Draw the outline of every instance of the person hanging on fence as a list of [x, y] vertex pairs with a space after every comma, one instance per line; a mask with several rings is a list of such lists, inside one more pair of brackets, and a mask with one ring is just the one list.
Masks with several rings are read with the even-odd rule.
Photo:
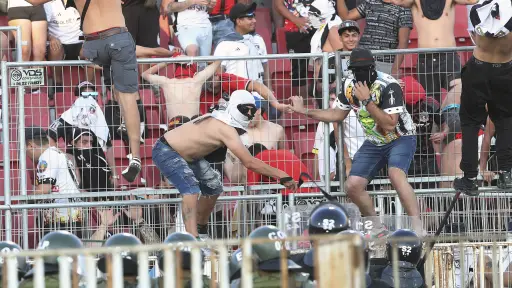
[[[370, 49], [356, 48], [351, 53], [349, 69], [353, 72], [354, 78], [347, 78], [343, 81], [340, 94], [335, 102], [338, 109], [331, 109], [325, 110], [304, 108], [303, 98], [299, 96], [291, 97], [292, 104], [289, 108], [296, 112], [321, 121], [330, 122], [342, 122], [353, 109], [365, 133], [366, 140], [355, 155], [349, 176], [345, 183], [345, 190], [350, 198], [359, 208], [364, 216], [369, 217], [377, 216], [372, 200], [365, 189], [379, 171], [387, 164], [389, 171], [389, 178], [397, 192], [408, 215], [415, 218], [414, 228], [422, 232], [422, 226], [419, 213], [419, 207], [413, 190], [407, 179], [407, 173], [416, 149], [416, 137], [412, 119], [405, 106], [401, 88], [397, 81], [389, 75], [376, 70], [376, 64]], [[387, 228], [383, 225], [375, 225], [372, 236], [379, 238], [388, 234]]]
[[[383, 0], [383, 2], [401, 6], [407, 8], [411, 8], [414, 22], [418, 35], [418, 48], [437, 48], [456, 47], [455, 26], [455, 5], [470, 5], [478, 3], [478, 0]], [[442, 103], [441, 94], [441, 87], [448, 91], [451, 81], [460, 77], [461, 63], [457, 52], [443, 52], [441, 53], [420, 53], [417, 62], [416, 72], [419, 81], [426, 91], [427, 96], [434, 97], [438, 102]]]
[[[211, 113], [198, 118], [166, 133], [154, 144], [152, 157], [155, 164], [161, 172], [178, 190], [183, 200], [182, 205], [182, 215], [186, 231], [195, 237], [199, 237], [198, 224], [206, 224], [218, 197], [223, 191], [223, 183], [221, 173], [211, 168], [210, 163], [203, 158], [213, 152], [225, 155], [228, 148], [238, 157], [247, 168], [264, 175], [278, 179], [282, 185], [294, 192], [297, 188], [297, 184], [291, 177], [282, 171], [269, 166], [251, 156], [239, 137], [245, 133], [250, 122], [257, 110], [254, 98], [248, 91], [237, 90], [231, 93], [229, 102]], [[199, 192], [204, 196], [197, 200]]]
[[[25, 131], [26, 149], [27, 157], [33, 161], [36, 169], [36, 176], [33, 195], [65, 194], [80, 194], [79, 182], [72, 159], [65, 154], [49, 144], [47, 132], [42, 127], [26, 127]], [[84, 220], [85, 211], [81, 208], [59, 208], [55, 209], [47, 209], [43, 210], [39, 218], [40, 228], [43, 228], [43, 235], [55, 229], [68, 230], [81, 237]], [[67, 203], [80, 202], [79, 198], [58, 198], [60, 199], [50, 200], [54, 203]]]
[[[123, 114], [131, 116], [125, 118], [129, 138], [131, 153], [129, 165], [122, 173], [123, 177], [129, 182], [133, 182], [141, 171], [140, 148], [140, 119], [137, 106], [138, 84], [139, 79], [136, 55], [136, 45], [126, 27], [121, 5], [121, 0], [68, 0], [66, 7], [75, 7], [81, 14], [81, 27], [84, 33], [85, 40], [82, 50], [83, 58], [103, 67], [108, 72], [112, 67], [112, 77], [114, 88], [118, 93], [118, 99], [122, 107]], [[34, 5], [40, 5], [53, 0], [24, 0]]]
[[476, 46], [473, 52], [473, 56], [462, 70], [462, 89], [460, 114], [462, 137], [462, 158], [459, 166], [464, 173], [464, 177], [455, 179], [454, 188], [458, 191], [471, 195], [478, 195], [477, 177], [478, 173], [478, 134], [488, 115], [495, 126], [497, 139], [496, 144], [496, 152], [499, 174], [498, 187], [504, 189], [512, 187], [512, 134], [510, 130], [512, 126], [512, 99], [509, 94], [512, 89], [512, 32], [512, 2], [508, 0], [487, 0], [472, 7], [470, 14], [470, 18], [475, 28], [475, 39]]

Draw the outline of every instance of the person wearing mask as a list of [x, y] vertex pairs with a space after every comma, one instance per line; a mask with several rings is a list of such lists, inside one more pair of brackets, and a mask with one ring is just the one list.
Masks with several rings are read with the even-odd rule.
[[[354, 157], [349, 176], [345, 183], [345, 190], [350, 198], [359, 208], [364, 216], [369, 217], [377, 216], [372, 200], [365, 190], [367, 186], [380, 170], [387, 164], [389, 168], [389, 177], [400, 198], [407, 214], [415, 219], [415, 227], [422, 230], [418, 204], [414, 192], [407, 179], [407, 173], [416, 149], [416, 136], [411, 117], [405, 107], [401, 88], [397, 81], [389, 75], [378, 71], [371, 51], [357, 47], [351, 53], [349, 69], [353, 72], [354, 78], [347, 78], [343, 80], [340, 94], [335, 102], [337, 109], [322, 110], [305, 108], [301, 97], [295, 96], [291, 98], [293, 105], [289, 108], [296, 112], [320, 121], [331, 122], [343, 121], [352, 109], [356, 113], [359, 121], [364, 130], [366, 139]], [[375, 225], [373, 236], [379, 238], [388, 234], [387, 229], [383, 226]]]
[[[364, 0], [354, 9], [348, 10], [346, 5], [345, 0], [339, 0], [337, 7], [339, 16], [344, 20], [352, 20], [356, 21], [363, 18], [366, 18], [366, 27], [360, 41], [359, 46], [370, 50], [379, 50], [406, 49], [408, 45], [410, 31], [413, 27], [411, 10], [397, 5], [386, 3], [382, 0]], [[377, 70], [389, 74], [397, 79], [399, 78], [399, 70], [404, 58], [403, 54], [395, 56], [390, 55], [378, 56], [376, 60]]]
[[512, 124], [512, 103], [509, 95], [512, 88], [512, 32], [512, 1], [496, 0], [494, 1], [486, 1], [471, 7], [470, 18], [475, 30], [474, 40], [476, 44], [472, 58], [467, 62], [462, 71], [462, 88], [460, 114], [462, 137], [462, 158], [459, 166], [464, 173], [463, 177], [454, 180], [454, 188], [458, 191], [471, 195], [478, 195], [477, 177], [478, 173], [478, 134], [488, 115], [495, 125], [496, 137], [496, 154], [499, 172], [498, 187], [502, 189], [512, 188], [512, 134], [508, 131]]
[[[182, 215], [186, 231], [195, 237], [199, 238], [197, 224], [206, 224], [218, 197], [223, 191], [223, 182], [220, 173], [211, 168], [210, 163], [204, 157], [218, 150], [225, 155], [225, 151], [229, 149], [238, 157], [247, 168], [270, 177], [279, 179], [281, 184], [295, 192], [297, 186], [296, 182], [283, 171], [273, 168], [252, 157], [240, 140], [240, 135], [245, 134], [249, 124], [257, 110], [254, 98], [249, 92], [242, 90], [232, 92], [228, 104], [207, 115], [198, 118], [166, 133], [156, 142], [153, 148], [153, 161], [161, 172], [178, 190], [183, 200], [182, 209]], [[198, 202], [198, 193], [208, 197], [201, 197]]]

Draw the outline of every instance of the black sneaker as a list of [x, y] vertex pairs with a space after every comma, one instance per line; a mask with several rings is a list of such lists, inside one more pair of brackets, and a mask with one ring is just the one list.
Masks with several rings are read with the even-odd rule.
[[129, 165], [126, 169], [122, 171], [122, 175], [127, 181], [131, 183], [131, 182], [135, 181], [136, 177], [137, 177], [141, 170], [141, 160], [138, 158], [136, 158], [135, 157], [130, 159]]
[[499, 176], [497, 183], [498, 188], [503, 189], [507, 189], [512, 188], [512, 173], [510, 172], [501, 172], [500, 171]]
[[476, 181], [476, 179], [474, 180], [469, 179], [465, 177], [461, 177], [463, 178], [456, 178], [453, 183], [453, 187], [457, 192], [461, 192], [469, 196], [477, 196], [479, 195], [478, 188]]

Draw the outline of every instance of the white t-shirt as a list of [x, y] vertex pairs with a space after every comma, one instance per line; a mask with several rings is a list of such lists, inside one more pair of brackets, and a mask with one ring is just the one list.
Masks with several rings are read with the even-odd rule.
[[[231, 74], [251, 80], [256, 80], [263, 83], [263, 68], [262, 61], [258, 59], [251, 60], [232, 60], [222, 61], [222, 66], [225, 72]], [[225, 56], [242, 56], [259, 55], [259, 49], [251, 42], [254, 40], [245, 39], [242, 41], [223, 41], [218, 44], [214, 52], [214, 56], [222, 57]], [[261, 98], [257, 92], [253, 92], [253, 95]]]
[[[79, 185], [75, 171], [74, 164], [68, 159], [66, 155], [55, 147], [48, 147], [41, 155], [38, 160], [37, 171], [37, 184], [51, 184], [52, 194], [71, 194], [80, 193], [78, 186]], [[66, 208], [61, 208], [53, 210], [53, 213], [46, 213], [45, 218], [45, 222], [52, 222], [60, 220], [62, 222], [66, 221], [70, 218], [69, 210], [71, 210], [73, 221], [80, 221], [81, 213], [81, 209], [77, 208], [70, 209]], [[54, 203], [68, 203], [74, 201], [71, 199], [55, 199]]]
[[[182, 11], [177, 13], [177, 28], [179, 32], [180, 27], [188, 27], [192, 26], [197, 27], [208, 27], [212, 25], [209, 19], [208, 9], [207, 6], [199, 5], [195, 4]], [[176, 2], [184, 2], [187, 0], [179, 0]], [[173, 17], [174, 19], [174, 12]]]
[[80, 28], [81, 17], [78, 11], [73, 7], [65, 8], [64, 3], [60, 0], [54, 0], [44, 4], [44, 7], [48, 23], [48, 28], [49, 34], [59, 39], [62, 44], [72, 44], [84, 42], [78, 38], [83, 34]]
[[[260, 56], [267, 55], [266, 43], [265, 42], [263, 38], [258, 34], [253, 34], [255, 35], [250, 34], [246, 34], [242, 36], [245, 38], [243, 39], [252, 43]], [[268, 62], [268, 59], [260, 59], [260, 61], [264, 64]]]
[[[324, 123], [320, 122], [317, 127], [315, 138], [315, 141], [313, 149], [313, 153], [317, 154], [318, 158], [318, 164], [319, 174], [322, 179], [325, 175], [324, 164], [325, 157], [324, 150]], [[336, 150], [331, 147], [329, 153], [330, 171], [331, 173], [336, 171]], [[333, 124], [329, 122], [329, 133], [332, 133], [334, 130]]]
[[9, 0], [8, 3], [8, 8], [17, 7], [28, 7], [33, 6], [33, 5], [24, 0]]

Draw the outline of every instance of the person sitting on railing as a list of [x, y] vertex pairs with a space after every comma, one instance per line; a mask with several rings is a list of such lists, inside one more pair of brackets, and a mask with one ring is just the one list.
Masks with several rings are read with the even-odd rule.
[[[248, 91], [238, 90], [231, 94], [229, 102], [211, 113], [199, 118], [171, 131], [166, 132], [155, 144], [153, 148], [153, 161], [159, 169], [177, 188], [183, 199], [182, 210], [183, 218], [187, 232], [191, 233], [195, 237], [199, 237], [197, 224], [206, 224], [218, 197], [223, 191], [223, 181], [219, 172], [210, 167], [210, 162], [204, 158], [215, 151], [225, 156], [225, 152], [228, 148], [238, 157], [247, 168], [271, 177], [280, 179], [281, 184], [287, 188], [295, 191], [297, 187], [296, 182], [284, 172], [269, 166], [251, 156], [241, 141], [239, 136], [245, 133], [250, 122], [257, 110], [254, 98]], [[198, 198], [198, 193], [202, 193], [205, 197]]]
[[460, 115], [463, 143], [460, 167], [465, 176], [454, 181], [454, 188], [458, 191], [471, 195], [478, 195], [478, 188], [476, 178], [478, 174], [478, 135], [481, 127], [488, 115], [495, 125], [497, 138], [496, 147], [499, 176], [497, 186], [502, 189], [512, 188], [512, 134], [510, 130], [512, 123], [512, 103], [510, 99], [510, 91], [512, 91], [512, 32], [512, 2], [506, 0], [482, 1], [471, 8], [470, 18], [476, 32], [474, 38], [476, 46], [473, 52], [473, 56], [466, 64], [462, 72], [462, 89]]
[[49, 141], [52, 146], [58, 147], [57, 142], [62, 138], [66, 144], [66, 153], [73, 155], [77, 164], [80, 175], [81, 183], [81, 188], [91, 192], [107, 191], [112, 190], [117, 186], [117, 181], [119, 178], [115, 171], [115, 164], [112, 144], [106, 120], [101, 108], [96, 101], [98, 94], [91, 82], [83, 82], [75, 88], [75, 96], [78, 97], [73, 106], [62, 114], [60, 117], [51, 124], [48, 130]]
[[[286, 138], [283, 127], [279, 125], [263, 119], [262, 115], [263, 111], [263, 108], [258, 106], [262, 102], [255, 102], [258, 109], [253, 119], [250, 123], [246, 134], [242, 135], [241, 139], [246, 147], [255, 143], [260, 143], [273, 150], [278, 150], [285, 149], [285, 144]], [[237, 185], [246, 185], [246, 177], [247, 171], [238, 158], [237, 159], [228, 148], [226, 160], [224, 163], [224, 172], [231, 183]]]
[[[401, 6], [407, 8], [411, 9], [415, 27], [418, 34], [418, 48], [437, 48], [456, 47], [455, 27], [456, 5], [470, 5], [478, 3], [478, 0], [383, 0], [383, 2]], [[441, 95], [441, 88], [447, 90], [451, 87], [449, 82], [460, 77], [461, 64], [457, 52], [440, 52], [436, 53], [420, 53], [417, 60], [416, 73], [419, 81], [426, 91], [428, 97], [434, 97], [438, 102], [442, 102]]]
[[[78, 179], [73, 162], [67, 155], [49, 144], [47, 133], [42, 127], [27, 127], [25, 131], [26, 149], [27, 157], [34, 162], [36, 169], [36, 175], [34, 195], [80, 194]], [[85, 211], [81, 208], [58, 208], [54, 209], [44, 209], [39, 218], [39, 224], [45, 234], [56, 229], [72, 231], [81, 238]], [[70, 198], [56, 198], [45, 202], [58, 203], [67, 203], [80, 202], [80, 199]]]
[[[354, 73], [354, 79], [348, 78], [344, 80], [340, 95], [335, 103], [338, 109], [323, 110], [322, 109], [305, 109], [302, 97], [296, 96], [291, 97], [293, 105], [289, 109], [321, 121], [329, 122], [342, 121], [348, 116], [350, 110], [354, 110], [365, 132], [366, 140], [355, 155], [350, 174], [345, 184], [346, 193], [360, 209], [362, 214], [367, 217], [377, 217], [371, 198], [365, 189], [379, 171], [387, 164], [389, 168], [389, 178], [397, 192], [408, 215], [415, 218], [414, 229], [422, 230], [419, 207], [413, 189], [407, 179], [407, 174], [416, 149], [416, 134], [411, 116], [406, 110], [401, 87], [393, 77], [376, 69], [376, 63], [370, 50], [360, 48], [356, 48], [351, 53], [349, 69]], [[372, 235], [379, 238], [388, 234], [387, 227], [376, 225]]]

